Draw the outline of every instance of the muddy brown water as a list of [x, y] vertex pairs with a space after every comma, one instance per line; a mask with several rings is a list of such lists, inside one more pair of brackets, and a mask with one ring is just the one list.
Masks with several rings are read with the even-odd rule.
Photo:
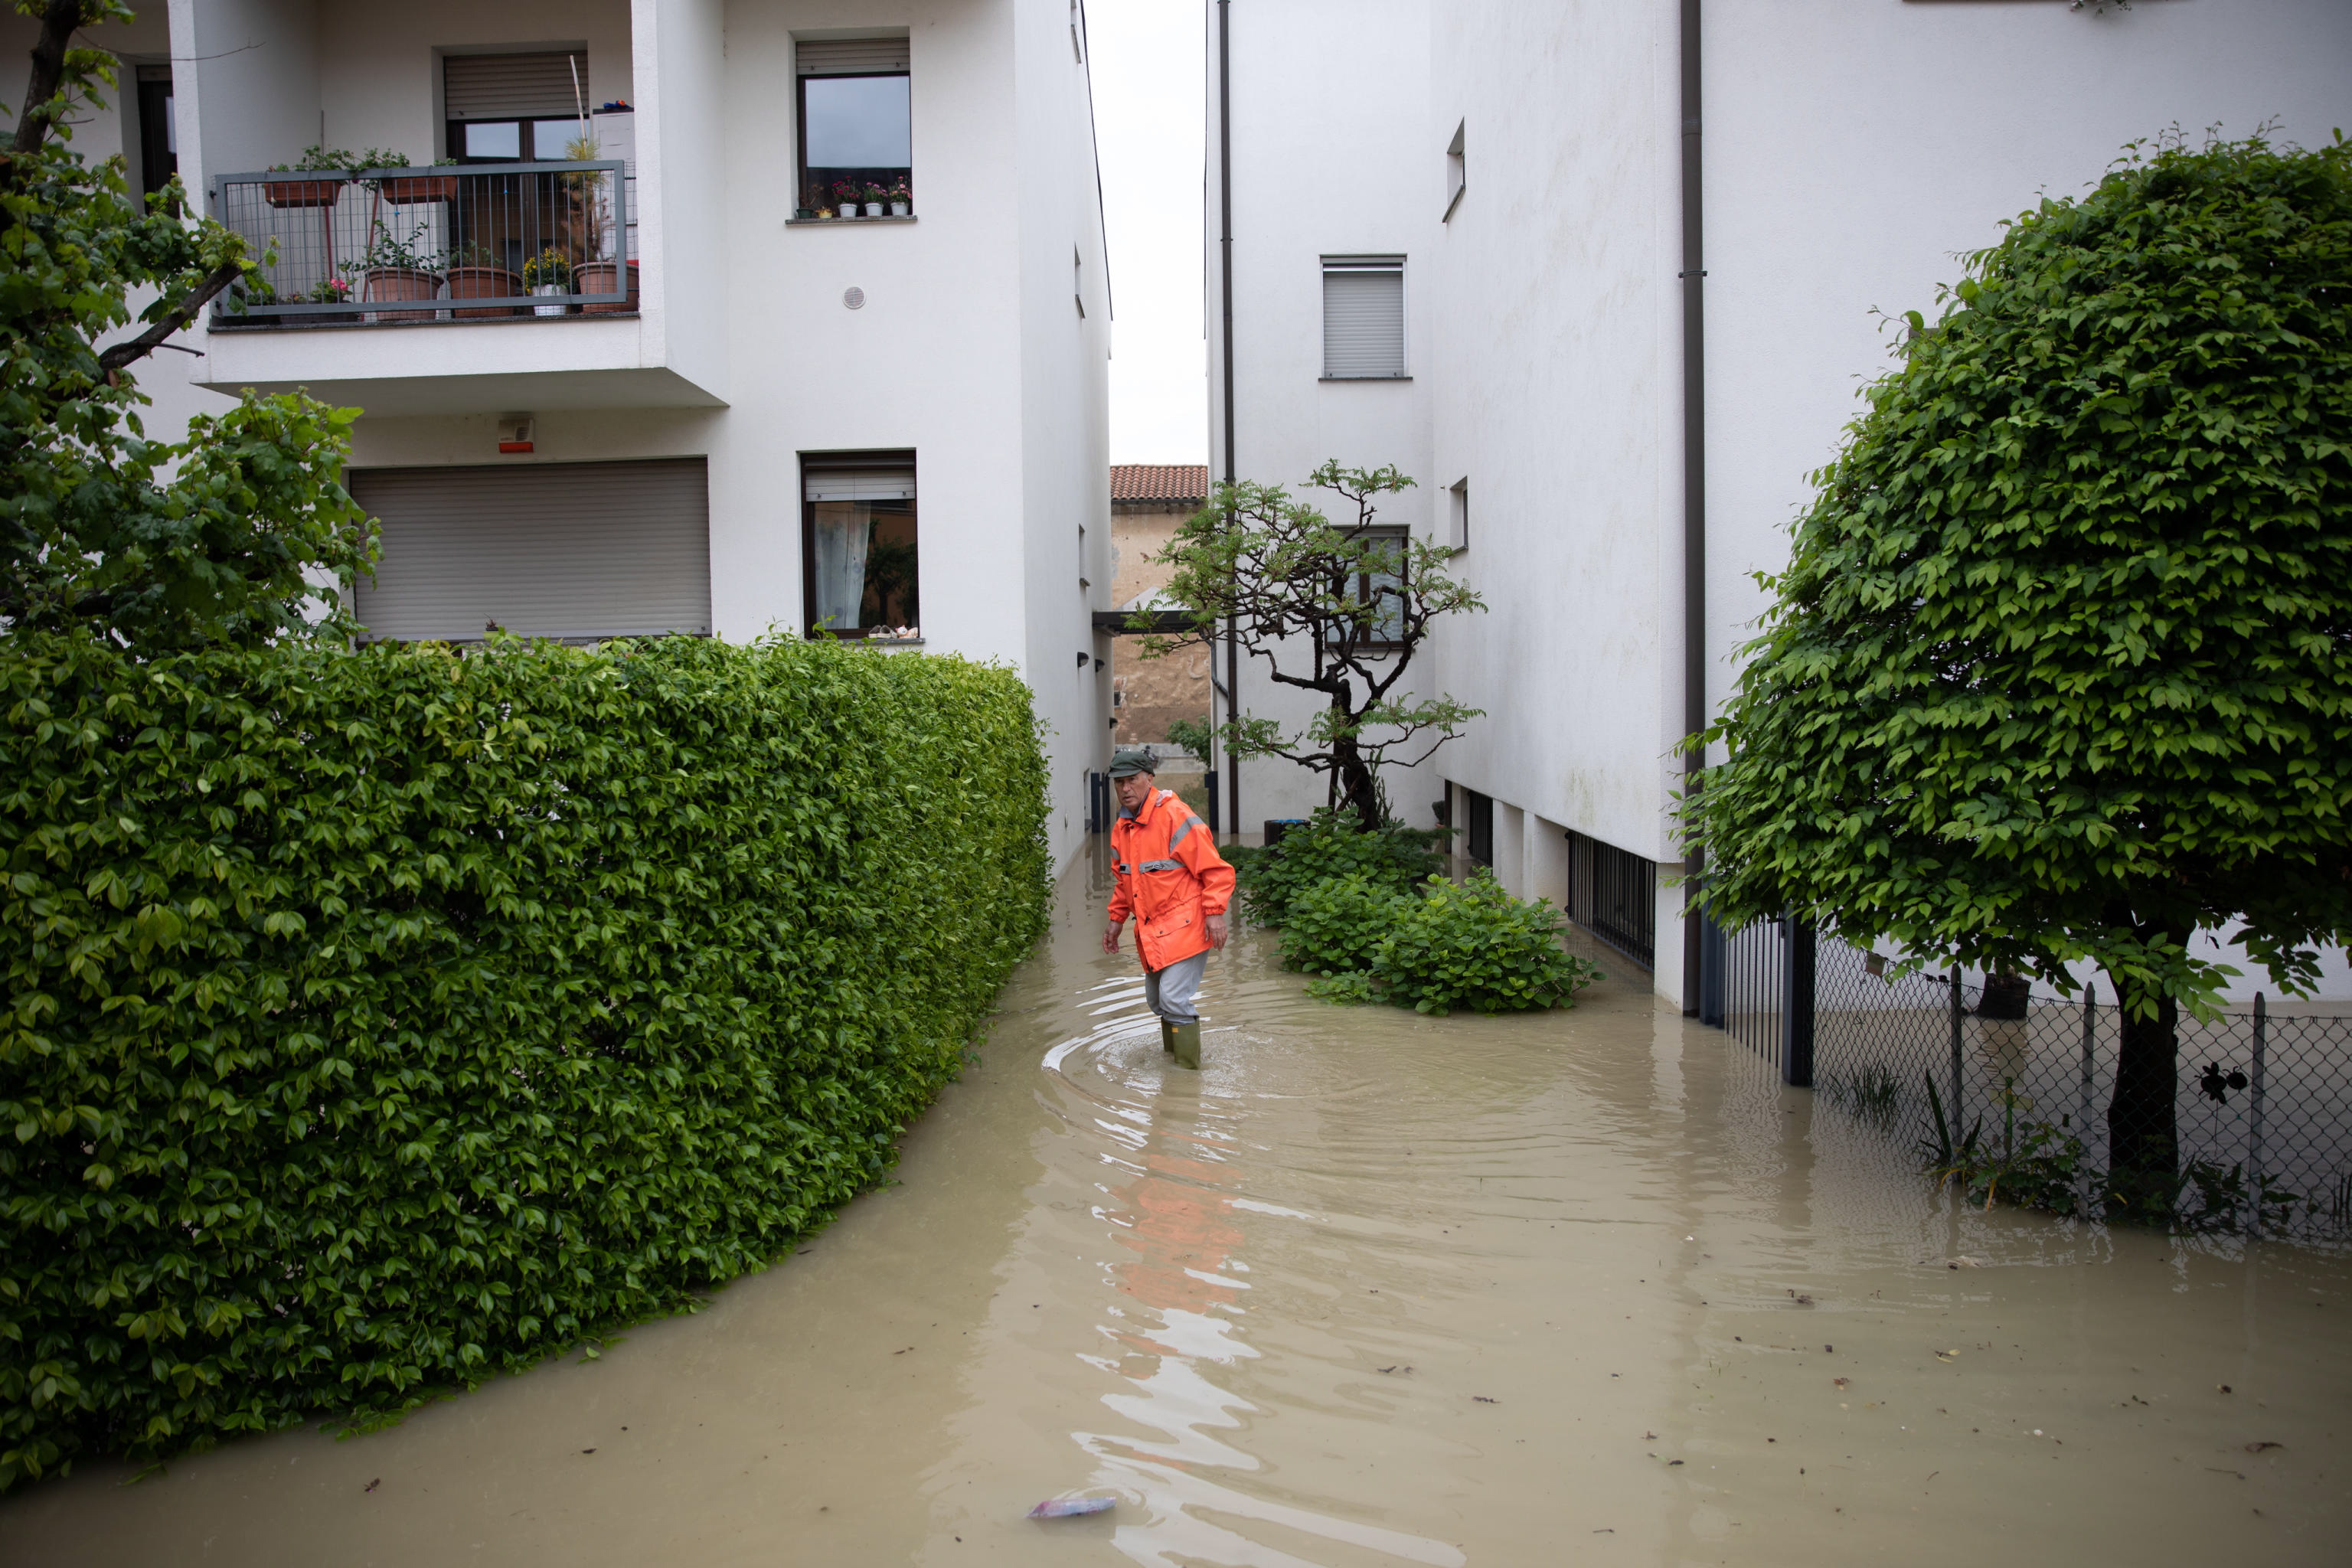
[[[107, 1464], [0, 1501], [0, 1563], [14, 1564], [865, 1563], [1450, 1564], [1785, 1563], [2342, 1563], [2352, 1552], [2352, 1260], [2292, 1245], [2179, 1241], [1937, 1200], [1882, 1137], [1786, 1089], [1737, 1043], [1657, 1006], [1622, 961], [1576, 1011], [1538, 1017], [1438, 1019], [1313, 1004], [1256, 935], [1211, 966], [1202, 1073], [1166, 1064], [1132, 963], [1098, 953], [1099, 879], [1068, 879], [1054, 938], [1015, 979], [979, 1060], [908, 1135], [898, 1177], [769, 1271], [727, 1287], [703, 1313], [638, 1327], [593, 1363], [567, 1357], [342, 1442], [309, 1429], [231, 1445], [139, 1480]], [[1024, 1510], [1066, 1494], [1115, 1497], [1110, 1512], [1040, 1523]]]

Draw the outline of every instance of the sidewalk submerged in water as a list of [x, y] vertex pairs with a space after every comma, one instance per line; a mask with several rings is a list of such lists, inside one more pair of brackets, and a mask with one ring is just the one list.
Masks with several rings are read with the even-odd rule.
[[[722, 1290], [705, 1313], [639, 1328], [593, 1363], [557, 1362], [341, 1443], [309, 1430], [231, 1445], [126, 1488], [127, 1469], [101, 1465], [0, 1502], [0, 1562], [99, 1564], [1000, 1563], [1470, 1563], [1954, 1561], [2336, 1562], [2352, 1529], [2345, 1418], [2352, 1395], [2352, 1260], [2285, 1245], [2177, 1241], [1935, 1198], [1899, 1147], [1778, 1081], [1737, 1043], [1659, 1008], [1620, 958], [1574, 1012], [1443, 1020], [1308, 1002], [1264, 935], [1244, 933], [1208, 973], [1205, 1071], [1170, 1067], [1129, 957], [1100, 954], [1101, 888], [1070, 877], [1051, 943], [1017, 975], [979, 1061], [908, 1135], [898, 1177], [769, 1271]], [[1024, 1517], [1040, 1497], [1116, 1496], [1110, 1511], [1044, 1521]]]

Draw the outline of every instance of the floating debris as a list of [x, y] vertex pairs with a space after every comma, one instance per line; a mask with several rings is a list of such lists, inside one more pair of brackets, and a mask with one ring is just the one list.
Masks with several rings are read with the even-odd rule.
[[1027, 1517], [1034, 1519], [1048, 1519], [1087, 1515], [1111, 1510], [1115, 1506], [1118, 1499], [1109, 1497], [1056, 1499], [1042, 1501], [1028, 1511]]

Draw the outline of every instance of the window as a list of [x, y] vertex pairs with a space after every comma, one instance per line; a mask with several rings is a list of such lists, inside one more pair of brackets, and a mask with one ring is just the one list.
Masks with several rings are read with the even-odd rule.
[[139, 142], [140, 194], [142, 197], [163, 190], [178, 170], [172, 70], [168, 66], [142, 65], [137, 68], [136, 83]]
[[1491, 796], [1464, 786], [1466, 850], [1469, 858], [1478, 864], [1491, 868], [1494, 862], [1494, 802]]
[[1451, 511], [1450, 547], [1458, 553], [1467, 551], [1469, 541], [1469, 482], [1466, 476], [1450, 486]]
[[908, 39], [903, 35], [896, 37], [800, 41], [796, 47], [799, 141], [803, 205], [809, 209], [830, 208], [844, 201], [911, 200], [911, 133]]
[[1402, 379], [1406, 376], [1402, 257], [1324, 257], [1323, 260], [1324, 379]]
[[517, 54], [450, 55], [443, 59], [446, 157], [463, 162], [562, 161], [571, 156], [572, 143], [589, 135], [583, 121], [588, 81], [586, 56], [577, 51], [555, 50]]
[[1379, 527], [1364, 531], [1360, 536], [1364, 549], [1351, 587], [1354, 602], [1373, 607], [1375, 616], [1364, 629], [1360, 647], [1375, 649], [1398, 647], [1403, 636], [1404, 575], [1409, 541], [1409, 531], [1401, 527]]
[[807, 635], [866, 638], [919, 627], [916, 470], [913, 452], [893, 452], [804, 455], [802, 461], [803, 483], [803, 578]]
[[1465, 189], [1466, 182], [1466, 167], [1465, 153], [1465, 136], [1466, 125], [1465, 121], [1458, 123], [1446, 151], [1447, 192], [1442, 221], [1450, 220]]

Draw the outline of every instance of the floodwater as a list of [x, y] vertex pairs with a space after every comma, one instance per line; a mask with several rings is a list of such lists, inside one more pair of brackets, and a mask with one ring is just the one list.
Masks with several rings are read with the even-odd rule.
[[[1166, 1064], [1132, 963], [1099, 954], [1100, 884], [1070, 878], [1051, 945], [1019, 973], [979, 1060], [908, 1136], [897, 1184], [861, 1199], [794, 1256], [719, 1293], [707, 1311], [637, 1328], [594, 1362], [569, 1358], [418, 1412], [391, 1431], [338, 1441], [309, 1429], [231, 1445], [141, 1480], [103, 1464], [0, 1502], [0, 1563], [154, 1565], [1018, 1563], [1293, 1564], [2343, 1563], [2352, 1533], [2352, 1259], [2279, 1243], [2180, 1242], [1936, 1199], [1882, 1138], [1784, 1089], [1738, 1043], [1656, 1007], [1621, 960], [1573, 1013], [1445, 1020], [1313, 1004], [1255, 935], [1210, 967], [1202, 1073]], [[1114, 1496], [1111, 1511], [1047, 1522], [1023, 1517], [1043, 1498]]]

